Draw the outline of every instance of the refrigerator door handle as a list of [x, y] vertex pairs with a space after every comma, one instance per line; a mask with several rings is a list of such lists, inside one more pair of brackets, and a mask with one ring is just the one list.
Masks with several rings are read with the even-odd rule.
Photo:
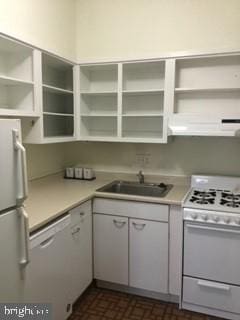
[[20, 216], [21, 216], [21, 227], [23, 224], [23, 231], [21, 239], [22, 248], [21, 253], [20, 264], [23, 268], [24, 267], [28, 265], [30, 261], [29, 254], [29, 220], [28, 215], [23, 206], [18, 208]]
[[25, 199], [26, 201], [26, 199], [28, 195], [28, 189], [27, 170], [26, 155], [26, 151], [24, 147], [21, 143], [19, 139], [19, 134], [18, 130], [13, 129], [13, 136], [14, 146], [15, 150], [16, 150], [21, 153], [21, 162], [22, 178], [22, 182], [20, 183], [22, 186], [22, 190], [20, 194], [19, 196], [18, 194], [17, 200], [18, 204], [22, 204]]

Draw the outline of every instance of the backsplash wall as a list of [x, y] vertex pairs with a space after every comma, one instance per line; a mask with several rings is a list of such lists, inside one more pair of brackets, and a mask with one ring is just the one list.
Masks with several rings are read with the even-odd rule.
[[64, 169], [66, 164], [65, 149], [65, 144], [58, 144], [36, 145], [25, 145], [27, 154], [28, 179], [30, 180], [41, 177], [58, 172]]
[[165, 175], [190, 175], [194, 173], [229, 175], [240, 175], [240, 139], [236, 138], [202, 137], [175, 137], [167, 144], [142, 144], [120, 143], [77, 142], [65, 144], [66, 163], [69, 165], [74, 165], [78, 164], [92, 167], [96, 170], [124, 172], [135, 171], [142, 169], [147, 173], [155, 173]]
[[28, 170], [28, 176], [30, 180], [58, 172], [62, 170], [68, 165], [79, 165], [88, 167], [92, 167], [96, 170], [105, 171], [128, 172], [136, 172], [140, 169], [143, 169], [145, 173], [149, 173], [167, 175], [190, 175], [194, 173], [229, 175], [240, 176], [240, 139], [236, 138], [192, 137], [175, 137], [166, 144], [142, 144], [120, 143], [77, 142], [43, 145], [26, 145]]

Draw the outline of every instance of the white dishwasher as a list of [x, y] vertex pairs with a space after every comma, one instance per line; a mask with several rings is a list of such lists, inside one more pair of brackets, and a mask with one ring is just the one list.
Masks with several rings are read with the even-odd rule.
[[71, 240], [70, 223], [70, 214], [60, 219], [30, 237], [30, 263], [28, 269], [26, 283], [26, 295], [25, 299], [27, 302], [38, 303], [48, 303], [52, 304], [53, 320], [65, 320], [70, 315], [72, 307], [69, 298], [69, 288], [71, 277], [71, 271], [69, 267], [69, 262], [71, 258], [71, 253], [70, 249], [72, 238]]

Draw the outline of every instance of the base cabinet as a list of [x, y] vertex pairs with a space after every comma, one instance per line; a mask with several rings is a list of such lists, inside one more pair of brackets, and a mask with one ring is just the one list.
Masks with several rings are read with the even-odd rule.
[[144, 220], [134, 219], [130, 219], [129, 224], [130, 235], [129, 248], [129, 286], [163, 293], [168, 293], [168, 224], [166, 223]]
[[72, 303], [77, 300], [77, 299], [89, 285], [91, 282], [93, 277], [92, 273], [92, 222], [91, 201], [87, 201], [87, 202], [69, 211], [71, 218], [71, 254], [72, 258], [71, 265], [71, 276], [70, 295]]
[[124, 285], [128, 285], [128, 218], [110, 215], [94, 214], [93, 222], [94, 242], [94, 277], [99, 280], [111, 282]]
[[[168, 294], [168, 206], [164, 205], [160, 205], [117, 200], [96, 199], [94, 202], [94, 218], [93, 222], [94, 228], [94, 278], [100, 280], [117, 284], [121, 284], [135, 288], [159, 293]], [[119, 216], [109, 213], [114, 211], [124, 215]], [[155, 220], [142, 219], [145, 216], [150, 218], [155, 216]]]

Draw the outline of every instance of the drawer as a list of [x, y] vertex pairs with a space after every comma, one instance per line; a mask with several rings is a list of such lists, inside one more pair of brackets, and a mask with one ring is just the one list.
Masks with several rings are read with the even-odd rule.
[[200, 306], [205, 307], [212, 308], [224, 311], [235, 313], [240, 313], [240, 287], [216, 282], [187, 277], [184, 277], [183, 282], [183, 302], [189, 303]]
[[84, 218], [90, 215], [91, 215], [91, 201], [86, 201], [80, 205], [70, 210], [69, 213], [71, 216], [71, 226], [78, 224], [81, 222], [83, 222]]
[[168, 222], [168, 215], [169, 209], [168, 205], [157, 204], [140, 202], [120, 200], [105, 199], [99, 198], [95, 198], [93, 204], [93, 213], [99, 213], [113, 215], [119, 215], [127, 217], [159, 221], [164, 222]]

